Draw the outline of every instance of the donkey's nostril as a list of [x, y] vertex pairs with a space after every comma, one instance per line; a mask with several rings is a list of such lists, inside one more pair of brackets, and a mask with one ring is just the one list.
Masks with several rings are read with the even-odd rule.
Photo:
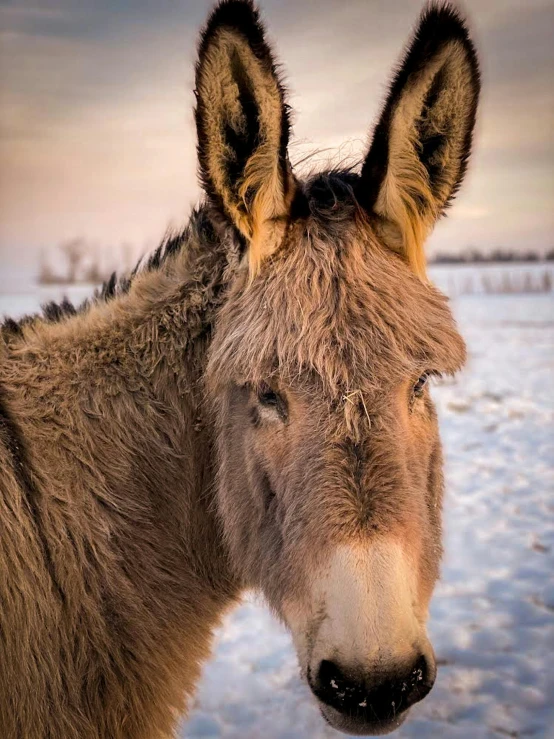
[[351, 712], [352, 708], [362, 709], [367, 706], [367, 692], [363, 683], [348, 678], [333, 661], [323, 660], [319, 667], [315, 692], [318, 698], [328, 705], [332, 706], [342, 712]]
[[321, 702], [350, 717], [356, 717], [369, 723], [387, 721], [394, 719], [415, 703], [422, 699], [430, 690], [434, 681], [434, 669], [422, 654], [407, 670], [404, 668], [384, 673], [382, 669], [375, 671], [360, 679], [348, 676], [338, 665], [331, 661], [323, 660], [319, 666], [316, 684], [312, 686], [312, 690]]
[[422, 689], [426, 686], [431, 688], [435, 680], [434, 672], [431, 668], [427, 659], [424, 655], [421, 655], [414, 664], [409, 675], [408, 683], [408, 687]]
[[330, 661], [323, 660], [320, 665], [318, 676], [318, 683], [320, 687], [328, 689], [339, 695], [348, 688], [350, 688], [351, 684], [336, 664]]
[[401, 692], [406, 698], [408, 705], [412, 705], [425, 697], [429, 692], [433, 686], [436, 674], [436, 669], [423, 654], [415, 662], [408, 674], [397, 682], [401, 687]]

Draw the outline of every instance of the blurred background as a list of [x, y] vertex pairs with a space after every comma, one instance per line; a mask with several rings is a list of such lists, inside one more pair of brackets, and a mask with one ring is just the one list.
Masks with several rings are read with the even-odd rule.
[[[482, 60], [483, 92], [472, 163], [462, 192], [428, 243], [432, 279], [449, 295], [469, 348], [469, 365], [460, 378], [434, 388], [445, 444], [447, 487], [445, 564], [431, 614], [431, 631], [441, 667], [436, 687], [397, 735], [405, 737], [553, 737], [554, 715], [554, 473], [554, 293], [554, 0], [466, 0], [462, 7], [468, 15]], [[183, 226], [200, 195], [196, 175], [192, 88], [196, 38], [212, 3], [202, 0], [0, 0], [0, 313], [16, 317], [55, 297], [83, 298], [114, 269], [125, 271], [160, 241], [167, 229]], [[420, 0], [261, 0], [262, 11], [284, 70], [295, 115], [291, 159], [305, 169], [361, 159], [392, 70], [421, 8]], [[218, 636], [215, 660], [207, 666], [189, 722], [182, 729], [182, 737], [298, 738], [339, 737], [324, 724], [300, 678], [288, 635], [253, 596], [226, 623]]]

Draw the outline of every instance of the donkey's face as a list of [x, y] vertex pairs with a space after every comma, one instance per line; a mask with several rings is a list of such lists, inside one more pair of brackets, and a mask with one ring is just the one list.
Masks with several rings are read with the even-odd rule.
[[206, 193], [244, 240], [247, 257], [219, 314], [211, 347], [208, 382], [216, 413], [219, 469], [218, 504], [234, 566], [246, 585], [261, 589], [292, 632], [303, 672], [328, 722], [349, 733], [382, 733], [398, 727], [408, 707], [428, 694], [437, 672], [426, 630], [428, 606], [438, 572], [441, 547], [441, 456], [436, 417], [426, 384], [429, 376], [454, 373], [464, 362], [464, 347], [444, 298], [424, 280], [423, 240], [462, 179], [469, 150], [478, 89], [478, 73], [474, 50], [461, 20], [450, 8], [432, 9], [425, 14], [402, 67], [396, 77], [361, 172], [327, 172], [300, 183], [287, 161], [288, 119], [281, 86], [255, 10], [246, 2], [225, 2], [213, 13], [202, 39], [197, 75], [199, 154]]

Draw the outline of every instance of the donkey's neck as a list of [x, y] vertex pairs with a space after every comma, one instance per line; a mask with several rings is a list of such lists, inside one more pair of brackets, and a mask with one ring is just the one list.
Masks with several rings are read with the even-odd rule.
[[[82, 632], [86, 652], [106, 648], [95, 643], [99, 617], [116, 659], [138, 661], [145, 694], [162, 681], [162, 699], [180, 709], [183, 695], [191, 692], [202, 660], [207, 656], [212, 628], [240, 590], [228, 565], [222, 534], [213, 509], [214, 466], [212, 428], [204, 408], [202, 380], [214, 317], [228, 282], [238, 265], [238, 250], [217, 237], [201, 212], [190, 225], [183, 245], [134, 277], [126, 292], [96, 303], [81, 313], [54, 323], [30, 322], [3, 344], [0, 380], [4, 403], [24, 447], [21, 460], [37, 483], [38, 499], [32, 506], [44, 555], [41, 567], [68, 620], [74, 621], [75, 633]], [[137, 707], [137, 721], [144, 719], [144, 705]], [[13, 584], [15, 588], [28, 588], [24, 582]]]
[[[52, 355], [50, 405], [57, 397], [56, 410], [71, 430], [67, 444], [81, 434], [95, 456], [92, 465], [108, 482], [107, 498], [112, 490], [120, 505], [129, 504], [134, 511], [144, 505], [144, 514], [151, 517], [155, 508], [159, 525], [187, 555], [187, 566], [216, 589], [222, 541], [210, 502], [214, 479], [212, 426], [207, 415], [203, 379], [213, 322], [227, 285], [239, 262], [238, 250], [226, 236], [215, 231], [206, 210], [195, 213], [181, 238], [176, 241], [172, 250], [157, 252], [153, 259], [134, 276], [124, 291], [113, 290], [113, 297], [100, 298], [80, 315], [36, 328], [37, 356], [42, 348]], [[103, 438], [112, 436], [112, 448], [104, 448]], [[125, 471], [121, 470], [117, 460], [125, 460]]]

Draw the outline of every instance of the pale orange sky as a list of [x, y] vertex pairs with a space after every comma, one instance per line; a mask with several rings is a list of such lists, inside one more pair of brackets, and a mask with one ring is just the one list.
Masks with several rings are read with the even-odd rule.
[[[39, 251], [78, 234], [105, 245], [131, 241], [140, 250], [155, 245], [169, 225], [182, 226], [200, 194], [197, 184], [192, 106], [193, 67], [197, 32], [213, 3], [201, 0], [42, 0], [0, 2], [0, 290], [17, 276], [36, 270]], [[467, 0], [465, 4], [483, 62], [483, 95], [472, 165], [456, 204], [431, 238], [430, 248], [458, 250], [473, 245], [483, 249], [498, 247], [547, 249], [554, 246], [554, 160], [552, 132], [554, 128], [554, 0]], [[294, 110], [293, 162], [315, 147], [332, 150], [321, 157], [361, 157], [396, 60], [423, 4], [416, 0], [262, 0], [261, 7], [291, 92], [290, 101]]]

